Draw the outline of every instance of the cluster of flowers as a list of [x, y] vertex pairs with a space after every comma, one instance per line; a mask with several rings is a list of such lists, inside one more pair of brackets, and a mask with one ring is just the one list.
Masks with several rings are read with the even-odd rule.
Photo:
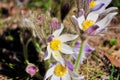
[[[62, 23], [58, 24], [58, 20], [55, 18], [53, 18], [51, 22], [50, 28], [51, 28], [55, 29], [53, 30], [54, 32], [47, 38], [46, 51], [45, 55], [44, 60], [49, 60], [49, 68], [46, 73], [44, 77], [44, 80], [50, 79], [51, 80], [80, 80], [84, 78], [86, 76], [80, 75], [79, 75], [76, 68], [76, 63], [78, 65], [82, 64], [84, 59], [86, 59], [87, 56], [86, 55], [92, 51], [94, 50], [87, 42], [79, 39], [80, 35], [66, 34], [59, 35], [63, 32], [64, 26]], [[79, 10], [81, 14], [78, 16], [74, 15], [72, 16], [73, 22], [78, 26], [74, 26], [76, 27], [81, 31], [90, 35], [96, 35], [100, 34], [107, 29], [108, 24], [110, 23], [112, 19], [117, 13], [118, 12], [112, 12], [118, 8], [115, 7], [111, 7], [106, 9], [106, 7], [110, 4], [111, 0], [87, 0], [89, 4], [87, 5], [89, 9], [87, 13], [87, 15], [85, 9], [81, 9]], [[32, 78], [38, 71], [39, 71], [37, 67], [33, 64], [32, 63], [28, 63], [28, 65], [26, 68], [26, 72], [31, 75]], [[43, 18], [41, 14], [38, 19], [39, 20], [39, 24], [42, 24], [43, 22]], [[24, 21], [25, 25], [31, 25], [31, 24], [28, 20], [24, 18]], [[71, 46], [66, 43], [68, 43], [73, 40], [76, 40], [74, 41], [74, 45], [72, 48]], [[73, 58], [76, 62], [75, 66], [73, 62]], [[69, 55], [69, 57], [67, 56], [66, 58], [66, 55]], [[102, 14], [102, 18], [100, 18], [101, 16]], [[33, 24], [32, 24], [33, 26], [35, 25]], [[82, 43], [85, 42], [84, 44]], [[76, 41], [77, 40], [79, 41]]]

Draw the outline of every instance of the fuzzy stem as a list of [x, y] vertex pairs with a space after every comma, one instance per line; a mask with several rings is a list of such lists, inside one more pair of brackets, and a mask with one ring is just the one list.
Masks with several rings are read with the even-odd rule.
[[80, 49], [79, 52], [77, 59], [75, 63], [75, 71], [78, 72], [80, 60], [81, 58], [82, 52], [84, 45], [84, 43], [81, 43]]

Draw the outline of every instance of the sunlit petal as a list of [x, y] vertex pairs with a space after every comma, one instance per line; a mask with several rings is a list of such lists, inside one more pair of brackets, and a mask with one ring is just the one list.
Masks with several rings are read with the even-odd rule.
[[71, 78], [68, 72], [68, 70], [66, 75], [62, 77], [62, 80], [71, 80]]
[[94, 20], [92, 21], [96, 22], [99, 16], [100, 15], [94, 12], [90, 12], [87, 17], [87, 20]]
[[63, 52], [65, 54], [73, 54], [74, 53], [71, 47], [66, 44], [63, 43], [62, 45], [62, 49], [61, 52]]
[[58, 37], [61, 33], [64, 28], [63, 24], [62, 23], [60, 29], [58, 29], [53, 33], [54, 37]]
[[59, 77], [55, 75], [53, 75], [50, 80], [60, 80], [60, 77]]
[[49, 69], [48, 70], [45, 75], [44, 80], [45, 80], [54, 74], [54, 70], [55, 66], [54, 66]]
[[105, 17], [101, 20], [96, 23], [96, 25], [100, 26], [99, 27], [98, 31], [99, 30], [105, 28], [111, 21], [113, 18], [117, 13], [118, 12], [113, 12], [115, 13], [110, 13]]
[[77, 38], [79, 36], [77, 35], [68, 34], [64, 34], [60, 36], [59, 39], [63, 42], [65, 42], [73, 40]]
[[53, 58], [64, 66], [64, 60], [60, 54], [59, 51], [52, 51], [52, 54]]

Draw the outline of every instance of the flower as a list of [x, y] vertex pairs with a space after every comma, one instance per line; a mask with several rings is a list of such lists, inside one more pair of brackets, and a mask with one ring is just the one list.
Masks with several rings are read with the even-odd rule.
[[[82, 64], [84, 59], [86, 59], [86, 55], [89, 53], [90, 53], [95, 49], [92, 47], [87, 43], [85, 44], [84, 45], [81, 56], [80, 60], [80, 64]], [[72, 55], [74, 59], [77, 59], [78, 53], [79, 55], [80, 46], [80, 42], [75, 42], [73, 50], [74, 52], [74, 54]]]
[[83, 10], [80, 11], [83, 11], [83, 14], [77, 18], [75, 15], [72, 16], [73, 20], [77, 22], [80, 29], [84, 31], [89, 34], [94, 35], [100, 33], [104, 30], [105, 30], [105, 29], [111, 21], [113, 17], [118, 13], [116, 12], [108, 13], [105, 17], [98, 21], [98, 18], [100, 14], [99, 14], [95, 12], [90, 12], [85, 19], [84, 12]]
[[89, 8], [93, 11], [97, 11], [98, 10], [102, 11], [103, 10], [109, 5], [112, 0], [88, 0], [89, 4]]
[[65, 44], [65, 42], [73, 40], [77, 38], [78, 36], [79, 35], [66, 34], [60, 35], [63, 29], [64, 28], [62, 24], [61, 23], [61, 28], [56, 30], [48, 39], [47, 48], [47, 55], [45, 56], [45, 60], [49, 59], [51, 56], [52, 53], [53, 58], [57, 61], [61, 63], [63, 66], [64, 62], [64, 61], [61, 55], [60, 56], [60, 52], [64, 53], [65, 54], [73, 54], [73, 53], [72, 49], [69, 45]]
[[38, 16], [38, 21], [40, 25], [43, 23], [43, 16], [44, 18], [43, 14], [42, 14]]
[[54, 29], [58, 29], [59, 27], [58, 19], [56, 18], [52, 18], [51, 23], [51, 27]]
[[30, 62], [26, 68], [26, 72], [30, 75], [31, 75], [32, 78], [39, 70], [38, 69], [34, 64], [31, 63]]
[[54, 64], [50, 69], [47, 70], [49, 71], [47, 71], [45, 76], [44, 79], [45, 80], [49, 78], [52, 78], [49, 80], [71, 80], [71, 78], [74, 78], [74, 80], [80, 80], [84, 78], [85, 77], [77, 74], [78, 73], [73, 72], [73, 65], [69, 62], [67, 62], [66, 66], [64, 66], [58, 63]]

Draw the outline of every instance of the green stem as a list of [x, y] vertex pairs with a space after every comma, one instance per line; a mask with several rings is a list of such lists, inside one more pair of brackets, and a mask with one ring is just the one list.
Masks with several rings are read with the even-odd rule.
[[28, 63], [28, 55], [27, 52], [28, 54], [27, 49], [27, 45], [23, 45], [23, 54], [24, 52], [25, 63]]
[[110, 80], [113, 80], [114, 69], [114, 65], [112, 65], [112, 71], [110, 76]]
[[75, 71], [78, 72], [79, 67], [80, 63], [79, 65], [81, 57], [83, 48], [84, 47], [84, 43], [82, 43], [80, 47], [79, 53], [77, 59], [75, 63]]

